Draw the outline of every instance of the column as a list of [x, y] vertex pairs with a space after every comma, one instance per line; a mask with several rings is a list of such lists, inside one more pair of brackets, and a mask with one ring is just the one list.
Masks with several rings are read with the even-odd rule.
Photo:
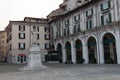
[[71, 56], [73, 64], [77, 63], [76, 62], [76, 54], [75, 45], [74, 41], [71, 41], [71, 55], [73, 56]]
[[83, 63], [87, 64], [88, 62], [88, 48], [86, 43], [85, 42], [84, 40], [83, 43], [83, 59], [85, 59], [85, 62]]
[[99, 41], [98, 45], [99, 43], [99, 53], [98, 51], [99, 55], [99, 58], [100, 64], [104, 64], [104, 54], [103, 47], [103, 43]]
[[64, 46], [62, 48], [62, 62], [65, 63], [66, 61], [66, 50]]
[[119, 31], [116, 31], [116, 37], [117, 35], [116, 42], [116, 47], [117, 59], [118, 64], [120, 64], [120, 42]]

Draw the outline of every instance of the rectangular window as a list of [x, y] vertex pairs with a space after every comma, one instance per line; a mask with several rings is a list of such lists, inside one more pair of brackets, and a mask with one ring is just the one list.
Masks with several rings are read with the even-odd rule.
[[86, 23], [86, 29], [91, 29], [93, 26], [93, 21], [91, 20], [87, 20]]
[[19, 33], [19, 39], [25, 39], [25, 33]]
[[36, 26], [33, 26], [33, 31], [36, 32]]
[[25, 48], [25, 43], [19, 43], [19, 49], [24, 50]]
[[101, 25], [105, 25], [112, 22], [112, 20], [111, 13], [107, 13], [109, 14], [102, 15], [101, 18]]
[[50, 40], [50, 35], [49, 34], [45, 34], [45, 40]]
[[88, 17], [93, 15], [93, 9], [89, 9], [91, 10], [86, 11], [86, 16]]
[[49, 49], [50, 48], [50, 44], [49, 43], [45, 43], [45, 49]]
[[50, 28], [49, 27], [45, 27], [45, 32], [50, 32]]
[[19, 25], [19, 31], [25, 31], [25, 26], [23, 26]]
[[80, 31], [80, 24], [75, 24], [77, 25], [74, 25], [73, 33], [81, 32]]
[[79, 21], [80, 19], [80, 14], [79, 14], [75, 16], [74, 17], [74, 21]]
[[105, 10], [109, 9], [111, 5], [110, 2], [111, 1], [108, 1], [102, 4], [101, 5], [101, 10]]
[[69, 19], [65, 19], [67, 20], [64, 20], [64, 24], [67, 25], [69, 25]]

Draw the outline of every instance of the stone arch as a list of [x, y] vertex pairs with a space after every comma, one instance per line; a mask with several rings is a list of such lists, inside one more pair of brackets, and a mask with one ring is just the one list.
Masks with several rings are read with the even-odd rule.
[[107, 32], [109, 33], [105, 33], [102, 38], [103, 48], [104, 55], [104, 59], [105, 63], [117, 63], [117, 59], [116, 46], [116, 38], [114, 34]]
[[76, 62], [79, 63], [83, 63], [84, 62], [83, 55], [83, 51], [82, 46], [83, 48], [82, 41], [80, 39], [76, 39], [75, 42], [75, 47], [76, 51], [75, 49], [76, 53]]
[[110, 31], [106, 31], [108, 32], [104, 32], [101, 34], [100, 41], [101, 43], [103, 40], [103, 38], [105, 34], [110, 33], [116, 38], [114, 39], [118, 39], [114, 32]]
[[61, 43], [58, 43], [57, 46], [56, 51], [57, 49], [58, 53], [59, 62], [62, 63], [62, 47]]
[[72, 63], [72, 59], [71, 56], [72, 58], [71, 53], [72, 53], [71, 50], [71, 43], [68, 41], [67, 40], [65, 44], [66, 54], [66, 63]]
[[97, 53], [97, 43], [95, 37], [91, 36], [87, 39], [87, 40], [88, 54], [89, 63], [97, 63], [97, 58], [98, 60]]

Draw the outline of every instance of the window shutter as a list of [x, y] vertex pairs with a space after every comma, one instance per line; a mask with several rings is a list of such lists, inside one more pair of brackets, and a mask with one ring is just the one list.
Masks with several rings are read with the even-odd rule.
[[25, 26], [23, 26], [23, 31], [25, 31]]
[[86, 17], [88, 17], [88, 11], [86, 11]]
[[78, 26], [77, 31], [80, 32], [80, 24], [78, 24]]
[[88, 29], [88, 21], [86, 21], [86, 29]]
[[76, 33], [76, 25], [74, 25], [73, 33]]
[[89, 21], [90, 26], [90, 30], [92, 27], [92, 20]]
[[20, 43], [18, 43], [18, 49], [20, 49]]
[[91, 11], [92, 14], [90, 15], [93, 15], [93, 10], [92, 8]]
[[112, 17], [110, 12], [109, 14], [109, 23], [113, 22], [112, 21]]
[[76, 16], [74, 16], [74, 21], [76, 21]]
[[18, 35], [20, 40], [20, 33]]
[[101, 10], [103, 10], [103, 4], [100, 5]]
[[108, 8], [112, 7], [111, 6], [111, 2], [109, 0], [108, 2]]
[[21, 28], [21, 27], [19, 24], [19, 32]]
[[101, 16], [101, 25], [104, 25], [104, 16]]
[[80, 21], [80, 15], [79, 13], [78, 18]]
[[24, 48], [22, 49], [25, 49], [26, 45], [25, 47], [25, 42], [24, 44]]
[[25, 32], [24, 34], [24, 40], [25, 38]]

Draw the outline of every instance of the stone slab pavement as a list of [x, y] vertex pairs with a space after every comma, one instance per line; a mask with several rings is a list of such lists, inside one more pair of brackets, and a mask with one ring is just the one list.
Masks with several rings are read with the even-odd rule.
[[23, 67], [24, 66], [26, 65], [12, 65], [6, 64], [0, 65], [0, 80], [120, 80], [120, 65], [116, 64], [54, 64], [50, 63], [52, 64], [45, 64], [50, 67], [50, 69], [42, 70], [26, 71], [20, 71], [19, 69]]

